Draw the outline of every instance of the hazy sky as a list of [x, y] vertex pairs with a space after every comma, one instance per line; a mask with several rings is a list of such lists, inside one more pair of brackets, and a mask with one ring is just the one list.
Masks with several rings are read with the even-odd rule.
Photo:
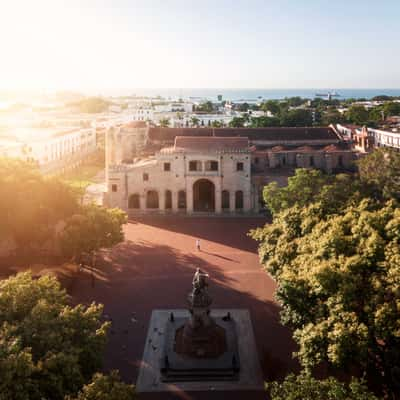
[[274, 0], [195, 0], [25, 0], [0, 0], [0, 88], [35, 89], [56, 89], [167, 88], [213, 87], [224, 88], [304, 88], [310, 87], [348, 88], [400, 88], [400, 0]]

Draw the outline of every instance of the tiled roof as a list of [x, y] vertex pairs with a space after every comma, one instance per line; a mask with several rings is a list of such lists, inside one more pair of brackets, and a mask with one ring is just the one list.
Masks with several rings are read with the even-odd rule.
[[221, 152], [233, 151], [234, 152], [240, 152], [249, 151], [249, 143], [247, 138], [237, 137], [195, 137], [177, 136], [175, 139], [174, 151], [182, 151]]
[[340, 140], [332, 128], [328, 127], [282, 127], [260, 128], [171, 128], [151, 127], [149, 130], [149, 139], [151, 140], [167, 142], [168, 141], [172, 142], [178, 136], [187, 136], [206, 137], [214, 136], [221, 137], [246, 137], [251, 141], [255, 140], [276, 141], [294, 141], [299, 140], [303, 141], [312, 140], [329, 140], [336, 141]]
[[309, 146], [303, 146], [296, 148], [296, 151], [299, 152], [305, 152], [303, 153], [314, 152], [315, 150], [315, 149]]

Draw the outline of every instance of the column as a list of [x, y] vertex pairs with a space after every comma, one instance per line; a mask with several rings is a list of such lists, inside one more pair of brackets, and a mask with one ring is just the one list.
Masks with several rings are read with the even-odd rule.
[[245, 212], [249, 212], [251, 209], [251, 191], [243, 191], [243, 211]]
[[222, 198], [221, 190], [220, 188], [216, 188], [215, 191], [215, 213], [220, 214], [222, 211], [221, 196]]
[[158, 192], [159, 200], [159, 210], [163, 213], [165, 213], [165, 190], [162, 190]]
[[139, 210], [141, 211], [145, 211], [146, 209], [146, 192], [143, 192], [143, 194], [140, 194], [139, 197]]
[[176, 213], [177, 211], [178, 213], [178, 192], [176, 191], [172, 191], [172, 211]]
[[188, 187], [188, 189], [186, 192], [186, 199], [187, 213], [189, 214], [193, 213], [193, 187], [191, 186], [192, 187]]
[[235, 195], [236, 191], [235, 190], [231, 190], [229, 191], [230, 195], [230, 211], [231, 213], [235, 213], [236, 209], [235, 208]]

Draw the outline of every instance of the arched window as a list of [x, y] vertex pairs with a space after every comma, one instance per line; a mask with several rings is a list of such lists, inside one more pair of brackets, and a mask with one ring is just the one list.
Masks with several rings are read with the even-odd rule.
[[133, 209], [139, 209], [140, 207], [140, 199], [139, 194], [131, 194], [128, 201], [128, 208]]
[[183, 190], [182, 190], [178, 192], [178, 208], [181, 209], [186, 209], [186, 192]]
[[146, 208], [151, 209], [157, 209], [159, 208], [159, 204], [158, 193], [157, 191], [148, 191], [146, 197]]
[[222, 193], [222, 198], [221, 196], [222, 204], [222, 209], [225, 210], [229, 210], [230, 208], [230, 196], [229, 191], [225, 190], [223, 190]]
[[172, 209], [172, 192], [170, 190], [166, 190], [165, 195], [165, 209]]
[[243, 208], [243, 192], [241, 191], [236, 191], [235, 196], [235, 206], [236, 210], [242, 210]]

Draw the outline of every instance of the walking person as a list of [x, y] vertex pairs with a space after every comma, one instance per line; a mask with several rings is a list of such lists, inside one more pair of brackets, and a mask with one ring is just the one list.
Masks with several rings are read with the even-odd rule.
[[200, 246], [200, 240], [198, 239], [196, 239], [196, 245], [197, 251], [201, 251]]

